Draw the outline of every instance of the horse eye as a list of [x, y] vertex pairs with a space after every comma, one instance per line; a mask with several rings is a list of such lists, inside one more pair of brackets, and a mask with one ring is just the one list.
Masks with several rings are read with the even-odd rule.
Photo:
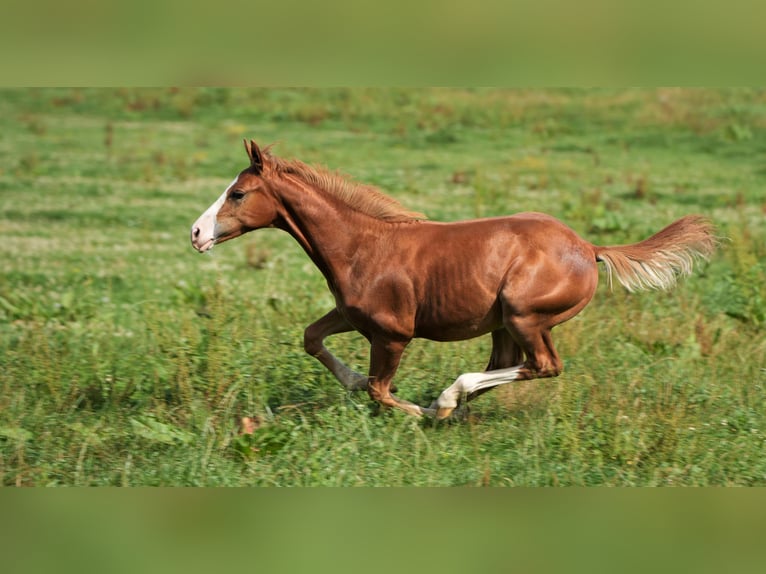
[[235, 190], [230, 193], [229, 197], [230, 199], [235, 201], [239, 201], [243, 199], [246, 193], [240, 190]]

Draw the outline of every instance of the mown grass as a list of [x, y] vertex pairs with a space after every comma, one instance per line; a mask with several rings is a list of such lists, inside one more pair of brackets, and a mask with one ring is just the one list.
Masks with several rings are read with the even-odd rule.
[[[757, 90], [223, 89], [44, 90], [0, 91], [0, 223], [5, 252], [0, 269], [0, 483], [10, 485], [763, 485], [766, 481], [764, 386], [766, 379], [766, 168], [766, 93]], [[211, 256], [197, 256], [188, 245], [188, 227], [244, 164], [243, 136], [277, 144], [276, 153], [335, 168], [373, 184], [434, 219], [445, 220], [536, 210], [556, 215], [595, 244], [639, 241], [685, 213], [702, 213], [714, 220], [724, 241], [715, 257], [670, 293], [627, 294], [603, 281], [593, 302], [578, 317], [553, 332], [566, 369], [559, 378], [506, 386], [478, 399], [465, 419], [437, 425], [398, 413], [378, 413], [364, 394], [349, 394], [301, 349], [302, 329], [333, 306], [322, 277], [288, 235], [265, 229], [217, 248]], [[401, 396], [426, 405], [461, 372], [483, 368], [489, 353], [489, 339], [447, 344], [417, 341], [409, 348], [397, 378]], [[368, 352], [360, 336], [345, 333], [329, 340], [330, 347], [358, 369], [366, 370]], [[256, 418], [260, 426], [253, 435], [240, 435], [240, 417]]]

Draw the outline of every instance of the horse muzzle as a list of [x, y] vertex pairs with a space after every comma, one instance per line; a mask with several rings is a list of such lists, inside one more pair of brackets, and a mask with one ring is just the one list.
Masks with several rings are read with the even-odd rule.
[[190, 238], [192, 246], [199, 252], [203, 253], [208, 251], [216, 244], [215, 225], [206, 226], [197, 222], [192, 226], [191, 231]]

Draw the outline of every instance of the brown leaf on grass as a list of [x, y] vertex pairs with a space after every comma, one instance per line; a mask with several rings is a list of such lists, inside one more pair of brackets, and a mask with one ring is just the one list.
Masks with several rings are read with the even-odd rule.
[[253, 434], [257, 429], [261, 427], [262, 423], [261, 419], [256, 417], [242, 417], [240, 423], [240, 434]]

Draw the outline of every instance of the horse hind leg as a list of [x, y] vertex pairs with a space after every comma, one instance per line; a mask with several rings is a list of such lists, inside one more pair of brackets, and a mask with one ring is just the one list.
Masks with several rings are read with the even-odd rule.
[[[436, 409], [436, 419], [442, 419], [448, 417], [458, 405], [461, 398], [466, 395], [467, 400], [472, 400], [481, 394], [497, 386], [515, 381], [557, 376], [563, 368], [563, 364], [554, 347], [550, 333], [550, 328], [541, 328], [536, 325], [536, 321], [526, 321], [520, 319], [507, 322], [507, 336], [493, 336], [493, 352], [490, 362], [490, 367], [503, 366], [481, 373], [465, 373], [459, 376], [452, 385], [443, 391], [430, 408]], [[528, 359], [521, 363], [524, 353]], [[514, 362], [519, 362], [512, 366], [504, 366]], [[504, 345], [498, 345], [499, 341], [504, 341]]]
[[[513, 338], [508, 330], [503, 328], [492, 332], [492, 337], [493, 345], [489, 361], [487, 366], [485, 372], [511, 368], [522, 364], [524, 360], [524, 354], [522, 349]], [[472, 392], [467, 395], [466, 400], [470, 402], [486, 392], [495, 387], [488, 386]]]
[[[490, 365], [496, 369], [483, 373], [469, 373], [461, 376], [438, 397], [436, 406], [439, 419], [448, 416], [456, 406], [459, 398], [465, 394], [471, 399], [495, 386], [513, 381], [558, 376], [563, 369], [563, 363], [554, 346], [551, 334], [551, 328], [572, 318], [584, 308], [593, 296], [597, 282], [597, 269], [593, 266], [584, 270], [583, 274], [570, 280], [570, 289], [564, 289], [568, 296], [563, 299], [558, 285], [554, 292], [525, 296], [511, 285], [508, 290], [522, 300], [527, 300], [527, 308], [537, 310], [520, 312], [510, 303], [511, 297], [504, 298], [503, 313], [503, 322], [509, 338], [493, 335], [493, 354]], [[505, 345], [497, 345], [505, 338]], [[499, 369], [495, 365], [504, 367]]]
[[524, 354], [522, 348], [507, 329], [503, 328], [492, 332], [492, 339], [493, 343], [491, 355], [484, 373], [465, 373], [459, 376], [451, 386], [444, 390], [430, 408], [435, 409], [437, 419], [443, 419], [450, 415], [464, 397], [467, 402], [472, 400], [499, 385], [517, 380], [519, 373], [523, 366]]
[[517, 365], [513, 367], [477, 373], [463, 373], [446, 389], [442, 392], [430, 408], [436, 411], [436, 419], [443, 419], [449, 416], [457, 407], [463, 396], [473, 398], [499, 385], [512, 382], [524, 378], [520, 375], [523, 371], [524, 365]]
[[[466, 402], [470, 402], [504, 382], [511, 382], [517, 378], [508, 378], [516, 371], [508, 371], [516, 367], [521, 367], [524, 361], [524, 353], [521, 347], [513, 338], [510, 332], [505, 327], [492, 332], [492, 339], [493, 343], [490, 358], [484, 373], [467, 373], [457, 379], [455, 383], [460, 389], [460, 395], [457, 400], [458, 405], [464, 393]], [[503, 371], [503, 374], [499, 373], [493, 374], [493, 378], [485, 378], [494, 371]], [[442, 411], [443, 416], [448, 416], [447, 411]], [[494, 376], [500, 376], [501, 380]]]
[[[439, 396], [432, 407], [437, 408], [437, 418], [449, 416], [463, 394], [475, 397], [481, 392], [498, 385], [514, 381], [558, 376], [563, 368], [563, 364], [553, 344], [550, 329], [572, 318], [588, 304], [595, 291], [598, 280], [598, 271], [594, 262], [581, 258], [573, 273], [563, 276], [561, 266], [547, 264], [547, 271], [561, 278], [546, 290], [528, 274], [515, 275], [513, 282], [508, 282], [502, 290], [503, 324], [518, 348], [507, 351], [504, 356], [521, 361], [521, 350], [526, 358], [523, 363], [482, 373], [469, 373], [462, 375]], [[571, 254], [577, 263], [576, 255], [581, 254], [582, 250], [574, 249]]]

